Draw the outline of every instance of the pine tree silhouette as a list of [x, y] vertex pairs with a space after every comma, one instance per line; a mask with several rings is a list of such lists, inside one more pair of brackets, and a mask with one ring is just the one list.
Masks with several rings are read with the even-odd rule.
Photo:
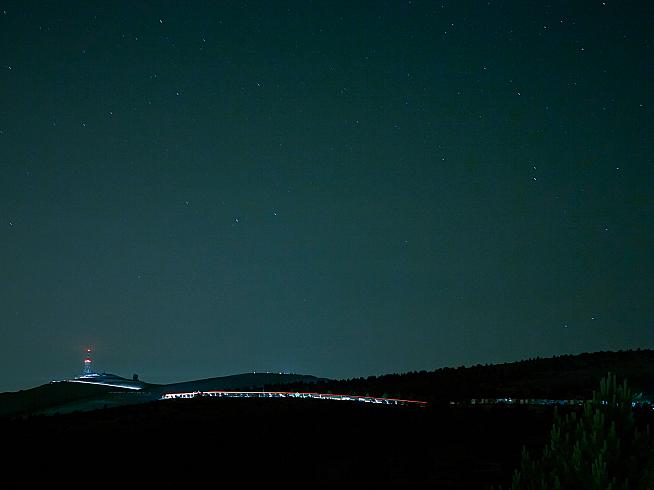
[[556, 411], [550, 439], [539, 459], [532, 459], [523, 447], [521, 466], [514, 473], [511, 490], [522, 490], [584, 489], [591, 490], [654, 490], [654, 449], [649, 425], [643, 432], [636, 427], [632, 403], [635, 398], [628, 387], [626, 379], [620, 386], [616, 381], [616, 376], [610, 373], [600, 381], [600, 392], [594, 392], [592, 400], [585, 402], [579, 415], [574, 412], [562, 417]]

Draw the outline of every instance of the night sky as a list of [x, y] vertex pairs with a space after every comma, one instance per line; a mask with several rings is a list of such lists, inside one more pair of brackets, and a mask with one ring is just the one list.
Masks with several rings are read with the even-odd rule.
[[169, 382], [255, 371], [284, 371], [330, 377], [351, 377], [599, 350], [654, 347], [654, 5], [645, 1], [400, 1], [120, 2], [110, 1], [50, 2], [0, 1], [0, 391], [19, 389], [80, 374], [84, 347], [93, 346], [95, 369], [154, 382]]

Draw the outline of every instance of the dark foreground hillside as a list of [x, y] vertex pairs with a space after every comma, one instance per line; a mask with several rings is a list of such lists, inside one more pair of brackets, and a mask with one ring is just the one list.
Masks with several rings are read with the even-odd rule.
[[[7, 467], [26, 475], [31, 481], [47, 475], [49, 481], [91, 475], [122, 480], [124, 471], [135, 471], [135, 477], [154, 484], [179, 480], [203, 482], [207, 479], [219, 482], [238, 480], [242, 483], [274, 477], [294, 486], [303, 480], [309, 489], [321, 484], [373, 485], [422, 488], [486, 488], [489, 484], [507, 483], [518, 462], [523, 444], [540, 448], [547, 436], [552, 419], [551, 408], [500, 407], [470, 408], [440, 407], [421, 408], [371, 405], [351, 402], [280, 399], [199, 399], [175, 400], [73, 414], [0, 421], [4, 447], [10, 449], [10, 455], [3, 459]], [[25, 465], [31, 469], [23, 473]]]
[[[4, 467], [11, 470], [6, 476], [19, 476], [24, 483], [90, 481], [120, 486], [140, 481], [149, 486], [176, 483], [185, 487], [206, 485], [208, 479], [214, 488], [250, 488], [255, 481], [270, 484], [272, 478], [288, 487], [314, 488], [327, 485], [391, 488], [483, 489], [502, 483], [506, 489], [514, 470], [518, 465], [523, 444], [539, 455], [548, 436], [553, 418], [552, 407], [504, 406], [451, 407], [435, 406], [424, 408], [363, 404], [355, 402], [300, 399], [197, 399], [173, 400], [69, 414], [0, 420]], [[639, 410], [639, 425], [654, 424], [654, 410]]]

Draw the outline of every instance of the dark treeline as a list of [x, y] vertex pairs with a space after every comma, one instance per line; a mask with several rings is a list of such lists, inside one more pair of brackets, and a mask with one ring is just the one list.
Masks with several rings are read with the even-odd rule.
[[586, 353], [578, 355], [563, 355], [550, 358], [538, 358], [509, 363], [452, 368], [444, 368], [433, 371], [425, 371], [310, 383], [298, 383], [266, 386], [268, 390], [310, 391], [353, 394], [423, 400], [437, 403], [468, 400], [472, 398], [514, 398], [589, 399], [603, 377], [609, 372], [615, 373], [619, 379], [627, 379], [632, 389], [650, 399], [654, 393], [654, 350], [639, 350]]

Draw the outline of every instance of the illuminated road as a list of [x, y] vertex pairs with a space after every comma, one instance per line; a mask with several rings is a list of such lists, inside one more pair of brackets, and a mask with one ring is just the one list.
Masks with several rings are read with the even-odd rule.
[[75, 383], [95, 385], [105, 386], [109, 387], [122, 388], [132, 390], [142, 390], [142, 385], [136, 385], [132, 382], [128, 381], [123, 382], [119, 381], [100, 381], [80, 379], [76, 379], [67, 380], [59, 381], [52, 381], [52, 383], [58, 383], [62, 382], [67, 383]]
[[422, 401], [387, 398], [354, 395], [340, 394], [333, 394], [302, 392], [277, 392], [263, 391], [255, 392], [233, 391], [196, 391], [192, 392], [166, 393], [162, 396], [160, 400], [179, 399], [186, 399], [204, 396], [222, 398], [290, 398], [351, 401], [379, 404], [392, 405], [403, 405], [426, 406], [427, 402]]

